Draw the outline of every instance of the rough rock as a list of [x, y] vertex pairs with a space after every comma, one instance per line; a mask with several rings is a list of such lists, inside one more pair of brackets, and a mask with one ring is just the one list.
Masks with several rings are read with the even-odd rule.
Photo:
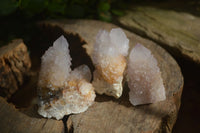
[[180, 12], [178, 12], [171, 10], [149, 7], [145, 6], [142, 6], [138, 7], [131, 7], [131, 9], [126, 11], [126, 15], [119, 18], [118, 19], [120, 25], [140, 35], [148, 38], [156, 42], [164, 47], [169, 51], [176, 56], [180, 56], [180, 55], [188, 58], [195, 62], [200, 63], [200, 30], [197, 28], [200, 27], [200, 18], [192, 15], [188, 13]]
[[10, 98], [11, 95], [16, 92], [23, 83], [24, 82], [24, 78], [29, 70], [31, 66], [31, 62], [29, 56], [26, 45], [25, 45], [21, 39], [16, 39], [7, 45], [0, 48], [0, 96], [2, 96], [6, 98]]
[[[128, 88], [125, 84], [123, 95], [117, 100], [111, 97], [103, 95], [101, 96], [97, 96], [95, 102], [86, 112], [79, 114], [70, 116], [72, 123], [74, 133], [91, 132], [91, 133], [96, 132], [101, 133], [110, 132], [121, 133], [132, 132], [137, 133], [146, 132], [150, 133], [163, 132], [170, 133], [176, 120], [180, 105], [180, 101], [183, 85], [183, 79], [180, 68], [174, 59], [163, 49], [159, 46], [153, 42], [146, 39], [142, 38], [137, 35], [125, 30], [124, 31], [130, 41], [130, 49], [132, 49], [137, 43], [144, 44], [144, 46], [151, 50], [152, 53], [158, 62], [158, 66], [162, 74], [164, 85], [166, 89], [166, 100], [161, 102], [156, 103], [147, 105], [137, 106], [135, 107], [130, 104], [128, 97]], [[93, 45], [95, 42], [95, 37], [99, 30], [103, 28], [109, 31], [110, 29], [118, 27], [115, 25], [106, 23], [92, 20], [54, 20], [50, 21], [44, 21], [40, 23], [41, 29], [49, 29], [53, 27], [60, 28], [59, 31], [63, 31], [67, 34], [71, 34], [78, 35], [87, 43], [84, 47], [86, 48], [89, 55], [91, 55]]]

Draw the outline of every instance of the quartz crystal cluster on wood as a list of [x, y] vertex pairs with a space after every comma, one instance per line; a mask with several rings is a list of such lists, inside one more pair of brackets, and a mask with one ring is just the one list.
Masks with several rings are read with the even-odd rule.
[[[110, 31], [110, 33], [105, 30], [100, 30], [96, 37], [96, 41], [93, 47], [92, 56], [92, 60], [95, 66], [95, 70], [93, 74], [93, 81], [90, 85], [91, 76], [90, 69], [85, 65], [80, 66], [72, 71], [70, 67], [71, 63], [71, 58], [69, 54], [68, 43], [66, 39], [62, 36], [55, 41], [52, 47], [49, 48], [45, 53], [42, 58], [41, 70], [39, 76], [38, 86], [39, 104], [39, 108], [38, 113], [47, 118], [55, 117], [57, 119], [61, 119], [65, 115], [84, 112], [93, 102], [95, 98], [94, 88], [98, 94], [106, 94], [118, 98], [122, 95], [123, 87], [122, 83], [127, 64], [126, 57], [128, 55], [129, 41], [124, 32], [119, 28], [115, 28]], [[135, 105], [158, 102], [165, 99], [165, 90], [161, 76], [160, 70], [155, 59], [149, 50], [138, 43], [132, 50], [129, 56], [127, 73], [128, 85], [130, 89], [129, 95], [129, 99], [132, 104]]]
[[129, 41], [124, 32], [119, 28], [115, 28], [110, 31], [110, 33], [105, 30], [100, 30], [96, 37], [96, 41], [93, 47], [92, 58], [92, 60], [96, 68], [94, 72], [94, 79], [92, 83], [95, 87], [95, 91], [100, 94], [105, 94], [119, 98], [122, 94], [123, 89], [122, 82], [126, 65], [126, 57], [128, 53], [129, 45]]
[[[133, 45], [138, 43], [142, 44], [150, 50], [157, 61], [160, 69], [165, 87], [165, 92], [167, 97], [165, 101], [160, 102], [153, 104], [136, 107], [130, 106], [130, 103], [127, 94], [129, 90], [125, 84], [123, 94], [118, 100], [110, 100], [113, 99], [106, 96], [98, 96], [95, 104], [85, 112], [70, 116], [69, 121], [67, 121], [67, 127], [69, 128], [69, 132], [73, 130], [74, 133], [96, 132], [100, 133], [115, 132], [121, 132], [119, 133], [130, 132], [138, 133], [145, 132], [164, 132], [168, 133], [172, 131], [173, 126], [176, 120], [181, 101], [181, 96], [183, 85], [183, 79], [180, 68], [174, 59], [162, 48], [153, 42], [138, 36], [131, 32], [124, 30], [130, 41], [130, 48], [132, 49]], [[30, 133], [61, 133], [66, 132], [63, 122], [52, 119], [42, 119], [35, 114], [35, 106], [21, 109], [22, 108], [16, 108], [12, 103], [8, 103], [6, 98], [0, 98], [0, 130], [2, 133], [6, 132], [25, 133], [29, 132]], [[104, 29], [109, 30], [117, 25], [93, 20], [52, 20], [50, 21], [45, 21], [40, 24], [41, 31], [38, 35], [47, 36], [43, 38], [54, 37], [61, 32], [71, 38], [69, 38], [73, 43], [73, 38], [70, 36], [77, 37], [77, 41], [83, 42], [81, 41], [87, 42], [84, 47], [85, 47], [89, 56], [92, 57], [91, 52], [93, 48], [97, 31], [103, 27]], [[33, 57], [38, 58], [40, 52], [41, 44], [45, 42], [44, 39], [41, 43], [41, 39], [36, 40], [35, 36], [30, 38], [34, 42], [38, 44], [34, 46], [38, 52], [30, 49], [32, 53], [36, 52]], [[89, 77], [89, 73], [86, 71], [83, 73], [79, 70], [87, 67], [82, 66], [73, 71], [70, 70], [68, 78], [74, 75], [78, 75], [76, 71], [80, 72], [83, 77]], [[37, 77], [31, 78], [31, 83], [26, 90], [30, 93], [29, 88], [34, 84]], [[22, 88], [11, 94], [11, 98], [25, 89], [23, 84]], [[9, 80], [5, 80], [5, 84], [9, 85], [10, 84]], [[13, 73], [14, 67], [11, 67], [11, 74]], [[2, 69], [2, 72], [7, 72], [7, 69]], [[79, 49], [74, 49], [71, 46], [71, 50], [75, 50], [79, 51]], [[14, 47], [8, 51], [14, 51]], [[79, 56], [81, 61], [84, 57]], [[29, 75], [28, 70], [24, 73]], [[38, 90], [38, 91], [41, 96], [41, 90]], [[56, 71], [61, 72], [56, 67]], [[5, 58], [11, 60], [14, 58]], [[50, 63], [48, 67], [53, 66]], [[22, 100], [27, 100], [22, 98], [18, 98]], [[22, 47], [19, 49], [17, 48], [20, 52]], [[3, 53], [1, 57], [5, 57]], [[45, 89], [47, 85], [43, 85]], [[48, 106], [46, 106], [46, 110], [48, 110]], [[68, 127], [73, 127], [72, 130]], [[24, 86], [26, 87], [27, 81]], [[77, 55], [81, 55], [78, 52]], [[10, 67], [10, 63], [7, 67]], [[46, 79], [46, 76], [42, 76]], [[43, 70], [49, 69], [47, 68]]]
[[153, 103], [167, 99], [166, 98], [165, 93], [165, 89], [163, 83], [160, 70], [158, 66], [157, 65], [157, 61], [151, 53], [151, 51], [139, 44], [137, 44], [131, 51], [129, 56], [128, 65], [127, 75], [128, 79], [128, 85], [130, 89], [129, 95], [129, 99], [132, 104], [135, 105], [151, 103]]
[[90, 84], [91, 76], [90, 69], [85, 65], [80, 66], [72, 71], [70, 67], [71, 63], [71, 58], [69, 54], [68, 43], [63, 35], [54, 42], [53, 46], [48, 49], [42, 57], [41, 70], [40, 69], [38, 84], [39, 108], [38, 113], [43, 116], [49, 118], [54, 117], [57, 119], [62, 119], [64, 115], [67, 115], [73, 113], [78, 113], [86, 111], [89, 106], [91, 106], [95, 98], [94, 87]]

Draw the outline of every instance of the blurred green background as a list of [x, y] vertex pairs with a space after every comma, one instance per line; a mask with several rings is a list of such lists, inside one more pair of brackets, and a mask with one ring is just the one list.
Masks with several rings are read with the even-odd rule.
[[[183, 7], [182, 9], [189, 10], [200, 9], [200, 5], [199, 0], [0, 0], [0, 17], [4, 16], [8, 16], [13, 14], [17, 15], [21, 15], [27, 18], [31, 18], [31, 17], [43, 19], [46, 18], [88, 18], [99, 19], [105, 21], [112, 21], [112, 16], [117, 15], [115, 16], [120, 16], [124, 14], [123, 10], [127, 8], [129, 4], [133, 4], [144, 3], [150, 4], [153, 3], [153, 4], [158, 3], [165, 2], [177, 4], [181, 7]], [[195, 13], [195, 11], [192, 12]]]
[[125, 0], [74, 0], [1, 0], [0, 3], [0, 15], [3, 16], [10, 15], [14, 13], [16, 13], [22, 15], [27, 18], [34, 17], [42, 19], [43, 18], [58, 18], [62, 17], [73, 18], [92, 18], [99, 19], [105, 21], [111, 21], [112, 17], [112, 15], [123, 15], [123, 11], [121, 9], [125, 8], [127, 4], [124, 4], [131, 1]]
[[193, 13], [193, 14], [198, 15], [200, 14], [200, 4], [199, 0], [0, 0], [0, 45], [4, 45], [10, 40], [17, 38], [22, 38], [26, 41], [28, 38], [27, 33], [30, 34], [34, 31], [32, 27], [38, 21], [49, 19], [60, 19], [64, 18], [77, 19], [95, 19], [103, 21], [111, 22], [115, 23], [115, 18], [119, 17], [124, 15], [126, 9], [133, 5], [148, 5], [158, 6], [164, 8], [172, 8], [176, 10], [182, 10]]
[[25, 42], [31, 36], [26, 34], [32, 34], [33, 30], [34, 24], [38, 21], [49, 19], [60, 19], [64, 18], [77, 19], [95, 19], [110, 22], [112, 21], [114, 16], [120, 16], [124, 14], [124, 10], [131, 1], [129, 0], [0, 0], [0, 46], [7, 44], [11, 40], [15, 38], [23, 38]]

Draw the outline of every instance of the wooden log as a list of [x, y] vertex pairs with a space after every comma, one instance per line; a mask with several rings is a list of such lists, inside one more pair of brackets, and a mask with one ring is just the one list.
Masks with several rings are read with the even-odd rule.
[[24, 77], [27, 73], [29, 70], [31, 66], [31, 62], [29, 56], [26, 45], [25, 45], [21, 39], [16, 39], [7, 45], [0, 48], [0, 96], [2, 96], [6, 98], [10, 98], [11, 95], [16, 92], [23, 83], [24, 79]]
[[[200, 27], [200, 17], [187, 13], [173, 10], [170, 8], [166, 9], [162, 9], [162, 5], [160, 2], [159, 6], [152, 7], [144, 6], [131, 6], [129, 7], [131, 8], [126, 10], [126, 15], [122, 16], [118, 18], [117, 19], [121, 26], [122, 26], [140, 35], [148, 38], [156, 42], [160, 45], [167, 49], [168, 51], [176, 56], [181, 57], [187, 58], [196, 63], [200, 64], [200, 30], [196, 27]], [[165, 2], [165, 7], [166, 5], [170, 7], [173, 5], [167, 4]]]
[[[136, 35], [136, 34], [124, 30], [127, 36], [130, 40], [130, 51], [135, 44], [139, 43], [150, 49], [157, 60], [161, 71], [164, 84], [166, 91], [167, 100], [152, 104], [143, 105], [139, 106], [132, 106], [128, 99], [128, 88], [125, 84], [123, 95], [120, 99], [115, 99], [111, 97], [103, 95], [97, 95], [94, 105], [89, 108], [86, 112], [79, 114], [70, 116], [70, 119], [72, 122], [74, 133], [83, 133], [87, 132], [91, 133], [95, 132], [102, 133], [127, 133], [131, 132], [138, 133], [156, 133], [161, 132], [170, 133], [176, 120], [180, 105], [181, 101], [180, 102], [183, 85], [183, 79], [180, 68], [174, 59], [163, 49], [159, 46], [153, 42]], [[73, 34], [74, 36], [78, 36], [88, 44], [84, 45], [89, 55], [91, 52], [91, 50], [95, 41], [95, 36], [100, 29], [112, 30], [110, 29], [118, 26], [106, 23], [92, 20], [53, 20], [51, 21], [45, 21], [40, 23], [41, 27], [44, 31], [50, 28], [54, 29], [56, 28], [60, 29], [59, 31], [67, 37], [68, 34]], [[69, 41], [70, 45], [75, 45], [71, 44]]]
[[[127, 36], [130, 40], [130, 50], [136, 43], [140, 43], [150, 49], [157, 60], [162, 74], [167, 95], [167, 100], [153, 104], [150, 104], [138, 106], [132, 106], [128, 99], [128, 93], [129, 89], [125, 83], [122, 97], [118, 99], [104, 95], [97, 95], [95, 102], [86, 112], [70, 116], [68, 121], [64, 120], [69, 129], [71, 126], [70, 132], [79, 133], [84, 133], [86, 132], [91, 133], [95, 132], [102, 133], [112, 132], [113, 133], [129, 132], [140, 133], [151, 133], [164, 132], [168, 133], [172, 131], [172, 128], [176, 120], [179, 108], [183, 84], [183, 78], [179, 67], [175, 60], [163, 49], [154, 43], [130, 32], [124, 30]], [[82, 44], [87, 43], [84, 45], [89, 55], [95, 41], [95, 37], [99, 29], [103, 28], [107, 30], [118, 26], [102, 22], [91, 20], [56, 20], [54, 21], [45, 21], [40, 23], [40, 27], [44, 33], [37, 33], [47, 36], [45, 37], [54, 41], [59, 35], [64, 34], [68, 39], [70, 46], [70, 54], [72, 54], [72, 63], [76, 63], [74, 66], [84, 63], [92, 67], [91, 63], [85, 54], [79, 54], [84, 51], [78, 46], [75, 45], [79, 43]], [[49, 133], [63, 133], [66, 126], [64, 128], [62, 121], [58, 121], [53, 119], [47, 119], [40, 117], [37, 113], [37, 106], [32, 106], [29, 108], [17, 110], [13, 105], [6, 102], [6, 100], [0, 97], [0, 132], [5, 133], [36, 133], [40, 132]], [[38, 50], [40, 42], [37, 42], [38, 46], [34, 45], [35, 49], [34, 54], [40, 61], [40, 56]], [[26, 95], [29, 91], [26, 90], [26, 93], [21, 93], [13, 99], [23, 99], [21, 95], [22, 94]], [[30, 83], [30, 88], [36, 88], [36, 79]], [[81, 40], [77, 42], [77, 38]], [[48, 45], [52, 45], [52, 43], [48, 43]]]
[[6, 100], [1, 97], [0, 98], [0, 132], [3, 133], [63, 133], [64, 131], [64, 127], [62, 121], [59, 121], [51, 119], [46, 119], [39, 117], [31, 117], [25, 114], [20, 112], [19, 110], [15, 109], [14, 105], [12, 105], [6, 102]]

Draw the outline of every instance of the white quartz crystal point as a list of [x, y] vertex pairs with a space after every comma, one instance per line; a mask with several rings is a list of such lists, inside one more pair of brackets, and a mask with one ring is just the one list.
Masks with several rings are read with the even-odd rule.
[[92, 82], [96, 92], [100, 94], [106, 94], [118, 98], [122, 95], [123, 85], [122, 87], [123, 74], [126, 67], [126, 61], [125, 57], [127, 56], [129, 47], [129, 40], [126, 36], [122, 29], [118, 28], [115, 28], [110, 31], [110, 33], [105, 30], [100, 30], [98, 34], [97, 33], [96, 41], [93, 48], [92, 59], [96, 69], [94, 73], [94, 78], [93, 82]]
[[96, 96], [92, 84], [90, 83], [91, 77], [91, 73], [89, 68], [85, 65], [80, 66], [76, 68], [72, 71], [70, 67], [71, 63], [71, 58], [69, 52], [67, 40], [62, 36], [54, 42], [53, 46], [48, 49], [42, 57], [41, 69], [39, 74], [38, 89], [38, 104], [39, 106], [38, 113], [43, 116], [49, 118], [53, 117], [57, 119], [62, 119], [64, 115], [67, 115], [73, 113], [80, 113], [86, 111], [88, 107], [92, 105]]
[[131, 52], [129, 56], [127, 73], [128, 81], [128, 85], [130, 89], [129, 95], [129, 99], [132, 104], [135, 105], [145, 104], [158, 102], [166, 99], [165, 93], [165, 89], [163, 83], [160, 70], [158, 66], [157, 65], [157, 61], [151, 53], [152, 52], [143, 46], [144, 45], [137, 44], [131, 51]]
[[69, 45], [67, 41], [64, 36], [60, 36], [53, 44], [53, 46], [48, 49], [42, 57], [41, 65], [41, 69], [39, 75], [39, 79], [38, 86], [44, 86], [48, 85], [57, 86], [63, 86], [68, 76], [71, 71], [70, 64], [71, 66], [71, 58], [69, 54], [69, 48], [68, 50]]
[[99, 60], [98, 59], [102, 57], [106, 57], [110, 56], [114, 57], [124, 55], [122, 56], [127, 56], [129, 47], [129, 40], [126, 36], [122, 29], [118, 28], [115, 28], [111, 30], [110, 33], [108, 31], [104, 30], [100, 30], [97, 35], [96, 37], [96, 41], [94, 45], [93, 54], [93, 62], [96, 64], [98, 64]]

